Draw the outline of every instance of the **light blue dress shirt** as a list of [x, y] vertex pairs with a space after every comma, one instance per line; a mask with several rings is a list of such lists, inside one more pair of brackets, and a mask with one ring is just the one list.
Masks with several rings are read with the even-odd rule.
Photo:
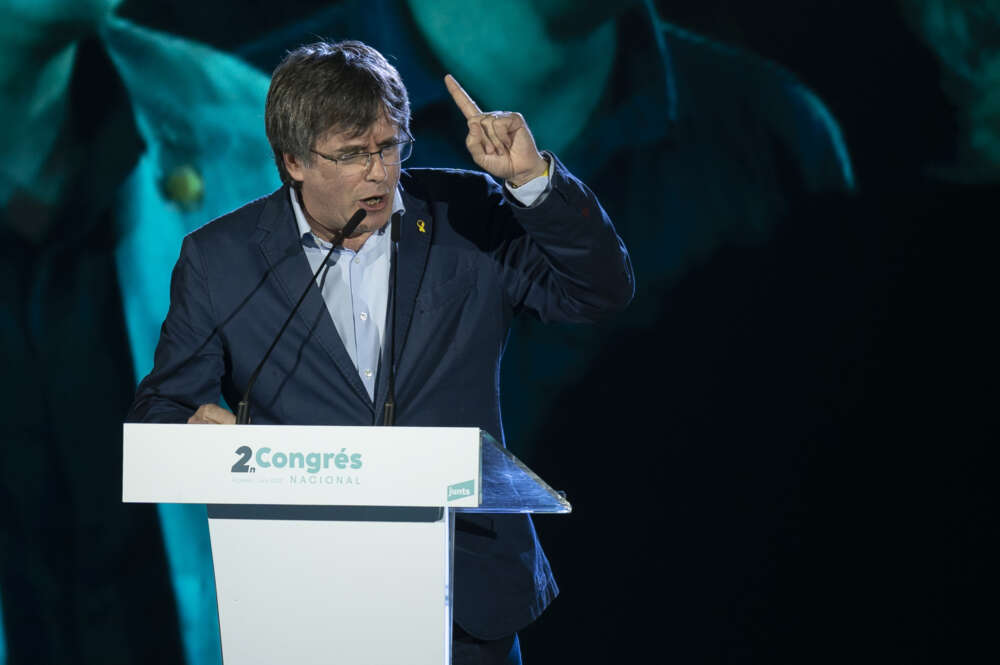
[[[327, 308], [345, 348], [356, 368], [370, 398], [374, 400], [374, 390], [385, 332], [389, 292], [390, 260], [390, 234], [387, 224], [372, 234], [357, 252], [339, 246], [331, 255], [327, 268], [319, 273], [317, 281]], [[300, 205], [294, 189], [290, 191], [290, 197], [303, 249], [313, 272], [319, 268], [331, 245], [313, 234]], [[549, 189], [550, 173], [534, 179], [515, 189], [508, 182], [505, 192], [513, 197], [518, 205], [531, 206], [541, 202]], [[405, 211], [401, 191], [397, 185], [389, 224], [396, 223]]]

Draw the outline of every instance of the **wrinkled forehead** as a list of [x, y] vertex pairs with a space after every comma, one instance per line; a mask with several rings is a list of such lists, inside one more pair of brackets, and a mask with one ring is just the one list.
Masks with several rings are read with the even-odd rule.
[[404, 133], [397, 125], [382, 114], [376, 122], [366, 127], [356, 128], [347, 128], [335, 126], [320, 136], [316, 143], [318, 147], [334, 150], [349, 146], [361, 148], [368, 146], [376, 146], [393, 142]]

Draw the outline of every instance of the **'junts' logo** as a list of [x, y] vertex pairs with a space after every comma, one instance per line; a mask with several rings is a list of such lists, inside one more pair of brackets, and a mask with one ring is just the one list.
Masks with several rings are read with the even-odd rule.
[[464, 482], [451, 485], [447, 487], [447, 500], [451, 501], [462, 498], [472, 496], [474, 491], [474, 480], [469, 480]]

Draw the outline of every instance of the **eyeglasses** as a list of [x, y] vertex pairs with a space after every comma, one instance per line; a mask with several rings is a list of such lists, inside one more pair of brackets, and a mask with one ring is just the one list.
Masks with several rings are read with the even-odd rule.
[[400, 164], [412, 155], [414, 139], [410, 138], [387, 146], [375, 152], [360, 152], [343, 155], [339, 157], [333, 157], [315, 150], [310, 151], [315, 154], [338, 165], [342, 171], [348, 174], [359, 174], [368, 170], [375, 155], [379, 156], [383, 164], [387, 166]]

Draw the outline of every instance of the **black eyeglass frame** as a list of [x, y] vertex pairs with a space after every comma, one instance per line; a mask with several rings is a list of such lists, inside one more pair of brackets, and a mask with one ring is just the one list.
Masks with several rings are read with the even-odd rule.
[[[355, 152], [336, 158], [310, 148], [310, 152], [336, 164], [339, 167], [344, 168], [342, 161], [346, 158], [366, 155], [366, 160], [363, 166], [358, 170], [366, 171], [370, 168], [375, 155], [378, 155], [383, 164], [387, 166], [391, 165], [394, 166], [405, 162], [412, 154], [412, 147], [416, 140], [407, 132], [408, 139], [385, 146], [379, 150], [374, 152]], [[410, 153], [396, 161], [392, 162], [387, 162], [383, 153], [385, 150], [407, 145], [411, 146]], [[400, 148], [401, 155], [404, 148]]]

